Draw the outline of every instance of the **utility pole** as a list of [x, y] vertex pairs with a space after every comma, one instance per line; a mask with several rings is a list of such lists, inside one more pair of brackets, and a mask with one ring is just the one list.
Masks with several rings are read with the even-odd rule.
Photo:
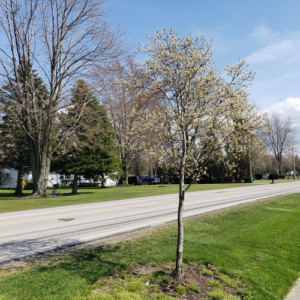
[[249, 150], [248, 148], [249, 152], [249, 177], [250, 175], [249, 182], [252, 183], [253, 181], [252, 172], [252, 168], [251, 153], [251, 147], [250, 140], [248, 146]]
[[293, 163], [293, 177], [294, 181], [296, 178], [296, 174], [295, 161], [295, 157], [293, 147], [292, 149]]

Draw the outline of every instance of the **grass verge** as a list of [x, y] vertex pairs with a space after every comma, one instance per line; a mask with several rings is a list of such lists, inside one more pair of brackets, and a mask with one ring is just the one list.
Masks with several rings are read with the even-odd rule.
[[[59, 189], [59, 196], [40, 198], [29, 198], [30, 194], [30, 191], [24, 191], [26, 197], [21, 197], [17, 198], [13, 195], [14, 191], [10, 190], [0, 190], [0, 213], [26, 210], [44, 208], [90, 203], [109, 201], [150, 196], [163, 195], [167, 194], [178, 193], [178, 185], [151, 185], [133, 186], [128, 186], [109, 187], [103, 189], [99, 188], [80, 188], [77, 195], [70, 195], [70, 189]], [[217, 189], [238, 187], [245, 186], [249, 186], [249, 184], [200, 184], [198, 185], [192, 185], [188, 192], [196, 191]], [[260, 181], [260, 183], [269, 184], [269, 181]], [[52, 190], [49, 190], [49, 194], [51, 194]]]
[[[176, 229], [174, 225], [158, 229], [136, 240], [124, 242], [114, 245], [85, 250], [45, 262], [41, 265], [11, 273], [3, 270], [0, 279], [0, 299], [148, 299], [163, 299], [188, 297], [188, 299], [253, 299], [262, 300], [283, 299], [299, 275], [300, 267], [300, 234], [300, 194], [294, 194], [277, 199], [238, 208], [228, 211], [196, 218], [185, 222], [185, 237], [184, 260], [187, 272], [197, 269], [201, 279], [206, 277], [207, 285], [198, 281], [181, 284], [174, 282], [170, 276], [175, 257]], [[147, 269], [148, 272], [137, 271], [137, 265], [139, 270]]]

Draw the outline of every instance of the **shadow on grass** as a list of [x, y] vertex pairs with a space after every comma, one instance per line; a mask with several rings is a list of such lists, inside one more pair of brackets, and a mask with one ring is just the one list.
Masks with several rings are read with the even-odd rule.
[[13, 190], [11, 193], [4, 192], [6, 193], [1, 193], [1, 190], [0, 193], [0, 200], [20, 200], [25, 199], [32, 195], [31, 193], [25, 193], [21, 195], [15, 195]]
[[85, 280], [89, 284], [93, 284], [102, 278], [112, 276], [115, 272], [124, 270], [129, 264], [113, 259], [114, 253], [119, 250], [119, 246], [115, 246], [104, 249], [106, 248], [101, 247], [91, 250], [83, 250], [78, 253], [72, 254], [64, 261], [58, 263], [54, 265], [36, 267], [36, 273], [51, 272], [55, 277], [55, 273], [60, 270], [66, 271], [69, 275], [74, 276], [80, 277]]
[[35, 196], [31, 193], [24, 193], [21, 195], [15, 195], [14, 192], [10, 193], [1, 193], [1, 190], [0, 193], [0, 201], [3, 200], [38, 200], [57, 197], [66, 197], [80, 195], [87, 195], [96, 193], [94, 192], [79, 192], [76, 194], [68, 193], [64, 192], [60, 194], [53, 196], [50, 192], [45, 198], [43, 195], [39, 196]]
[[71, 192], [69, 193], [64, 193], [57, 195], [60, 196], [64, 196], [62, 197], [69, 196], [84, 195], [89, 194], [93, 194], [96, 192], [79, 192], [75, 194], [72, 194]]

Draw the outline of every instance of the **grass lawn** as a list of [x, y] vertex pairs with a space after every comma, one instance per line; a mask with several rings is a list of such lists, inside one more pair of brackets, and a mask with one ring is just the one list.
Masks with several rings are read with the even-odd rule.
[[[78, 195], [70, 195], [70, 189], [59, 189], [60, 196], [35, 199], [17, 198], [13, 195], [14, 191], [12, 190], [0, 190], [0, 213], [17, 211], [53, 207], [89, 203], [108, 201], [149, 196], [161, 195], [174, 193], [178, 193], [178, 185], [144, 185], [140, 186], [126, 186], [110, 187], [102, 189], [89, 188], [83, 189], [85, 188], [78, 189]], [[192, 185], [189, 191], [196, 191], [246, 186], [250, 184], [200, 184], [198, 185]], [[260, 181], [255, 181], [255, 184], [269, 184], [270, 180], [262, 180]], [[32, 191], [24, 191], [25, 195], [29, 196]], [[52, 190], [49, 190], [49, 194], [51, 194]]]
[[[0, 272], [0, 299], [147, 299], [170, 299], [165, 295], [160, 295], [163, 290], [180, 299], [182, 294], [200, 299], [205, 292], [206, 299], [251, 299], [262, 300], [283, 299], [299, 275], [300, 269], [300, 193], [254, 204], [215, 214], [195, 218], [185, 222], [185, 237], [184, 260], [187, 269], [196, 268], [203, 278], [209, 278], [205, 291], [197, 283], [184, 286], [173, 282], [166, 272], [173, 264], [175, 257], [176, 235], [176, 226], [173, 225], [158, 229], [140, 238], [115, 245], [86, 250], [51, 260], [42, 265], [11, 273], [7, 271]], [[133, 272], [134, 266], [159, 269], [145, 275]], [[229, 290], [234, 291], [235, 295], [225, 296]]]

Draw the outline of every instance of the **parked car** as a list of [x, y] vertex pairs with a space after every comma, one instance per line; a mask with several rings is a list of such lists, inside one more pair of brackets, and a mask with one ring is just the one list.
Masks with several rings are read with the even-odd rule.
[[161, 182], [160, 178], [158, 177], [154, 177], [152, 178], [148, 176], [141, 176], [140, 179], [142, 184], [160, 184]]
[[136, 176], [129, 176], [128, 179], [128, 184], [136, 185], [140, 185], [142, 181], [141, 181], [140, 177]]
[[269, 177], [270, 173], [263, 173], [263, 179], [269, 179]]

